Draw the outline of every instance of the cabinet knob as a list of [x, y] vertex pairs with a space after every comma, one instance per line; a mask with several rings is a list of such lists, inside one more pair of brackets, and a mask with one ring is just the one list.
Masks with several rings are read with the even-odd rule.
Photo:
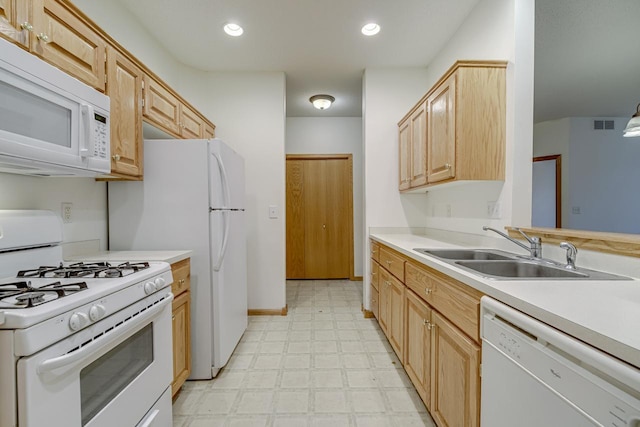
[[25, 22], [20, 25], [20, 27], [23, 31], [24, 30], [31, 32], [33, 31], [33, 25], [28, 22]]
[[451, 165], [448, 163], [446, 163], [445, 166], [446, 169], [451, 169]]
[[388, 286], [389, 286], [392, 284], [388, 281], [383, 282]]
[[40, 33], [36, 36], [38, 40], [44, 43], [48, 43], [50, 41], [49, 36], [44, 33]]
[[392, 261], [388, 260], [386, 262], [389, 267], [392, 263]]
[[425, 294], [430, 295], [432, 293], [432, 289], [430, 288], [425, 288]]
[[114, 161], [119, 161], [120, 159], [120, 155], [118, 154], [114, 155], [112, 157]]
[[370, 300], [372, 301], [372, 303], [378, 302], [374, 299]]
[[324, 229], [326, 229], [326, 224], [323, 224], [322, 227]]

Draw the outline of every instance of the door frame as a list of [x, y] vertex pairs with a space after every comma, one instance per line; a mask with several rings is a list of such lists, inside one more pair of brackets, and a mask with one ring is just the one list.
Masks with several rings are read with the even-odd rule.
[[561, 154], [533, 157], [533, 162], [555, 160], [555, 185], [556, 189], [555, 193], [556, 197], [556, 228], [561, 228], [562, 220], [562, 216], [561, 199], [562, 201], [561, 192], [561, 157]]
[[[349, 169], [348, 202], [347, 210], [349, 214], [350, 219], [348, 227], [349, 241], [349, 279], [352, 281], [358, 280], [354, 274], [354, 225], [353, 202], [353, 155], [350, 153], [345, 153], [343, 154], [286, 154], [286, 160], [318, 160], [341, 159], [347, 160]], [[287, 195], [285, 187], [285, 199]]]

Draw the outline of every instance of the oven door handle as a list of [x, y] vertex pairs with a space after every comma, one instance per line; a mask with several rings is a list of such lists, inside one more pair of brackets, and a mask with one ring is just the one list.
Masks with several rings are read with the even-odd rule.
[[128, 321], [117, 327], [74, 352], [70, 353], [43, 361], [37, 366], [36, 370], [38, 374], [43, 374], [69, 365], [86, 359], [100, 350], [110, 346], [113, 342], [118, 340], [124, 335], [134, 330], [139, 326], [149, 322], [149, 320], [158, 316], [163, 309], [173, 300], [173, 295], [169, 293], [167, 298]]

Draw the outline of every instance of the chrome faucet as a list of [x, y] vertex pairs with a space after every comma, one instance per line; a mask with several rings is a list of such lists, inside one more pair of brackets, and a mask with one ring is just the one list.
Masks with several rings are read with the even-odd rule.
[[519, 228], [512, 228], [521, 234], [529, 243], [531, 247], [528, 247], [522, 243], [512, 238], [506, 234], [498, 230], [491, 228], [487, 226], [483, 226], [483, 231], [492, 231], [498, 234], [528, 251], [532, 258], [542, 258], [542, 248], [541, 239], [538, 237], [531, 237], [526, 234]]
[[577, 248], [572, 244], [568, 242], [561, 242], [559, 246], [567, 251], [566, 255], [566, 259], [567, 263], [565, 268], [571, 270], [577, 270], [575, 265], [577, 254]]

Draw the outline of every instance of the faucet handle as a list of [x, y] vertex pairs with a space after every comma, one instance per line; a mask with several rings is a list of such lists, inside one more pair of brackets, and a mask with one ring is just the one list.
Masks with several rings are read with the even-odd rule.
[[540, 241], [542, 240], [538, 237], [531, 237], [529, 236], [523, 231], [518, 227], [515, 227], [512, 229], [520, 233], [529, 243], [534, 244], [542, 242]]
[[566, 250], [566, 257], [567, 263], [565, 267], [566, 268], [571, 270], [575, 270], [576, 268], [575, 264], [577, 256], [577, 248], [571, 243], [562, 241], [560, 244], [560, 247]]

